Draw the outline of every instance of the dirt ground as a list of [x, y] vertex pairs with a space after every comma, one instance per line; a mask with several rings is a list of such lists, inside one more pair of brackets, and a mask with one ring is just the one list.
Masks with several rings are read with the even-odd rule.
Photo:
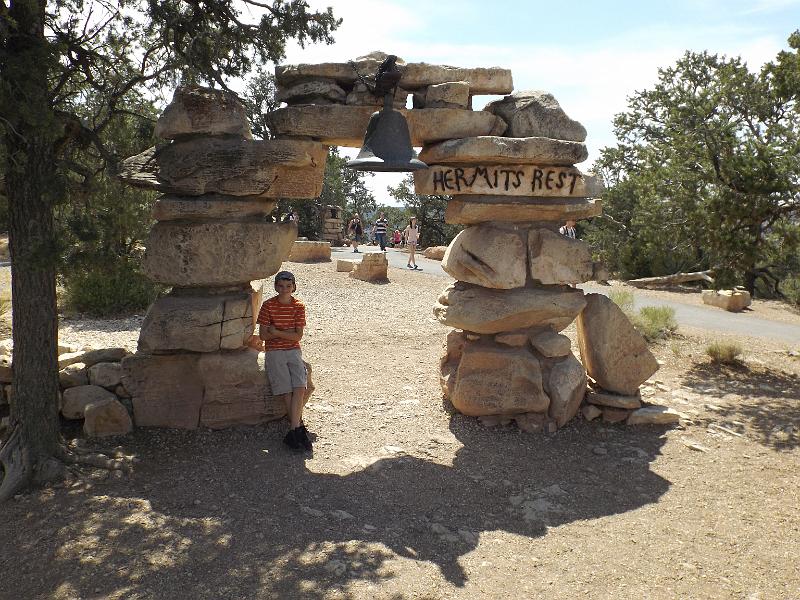
[[[431, 306], [447, 282], [421, 273], [390, 269], [390, 284], [354, 281], [328, 264], [292, 265], [310, 319], [303, 342], [305, 358], [313, 364], [316, 391], [306, 410], [305, 423], [317, 436], [313, 456], [291, 454], [281, 444], [286, 422], [220, 431], [136, 430], [131, 436], [87, 444], [133, 458], [135, 471], [129, 478], [107, 478], [105, 473], [83, 471], [61, 486], [36, 490], [0, 507], [0, 598], [257, 599], [634, 598], [800, 598], [800, 346], [744, 338], [745, 361], [737, 367], [711, 367], [703, 353], [706, 343], [723, 337], [701, 330], [684, 331], [653, 349], [663, 368], [642, 388], [646, 400], [672, 406], [688, 416], [681, 427], [626, 427], [576, 419], [553, 435], [520, 433], [515, 427], [484, 428], [474, 419], [449, 413], [441, 398], [436, 369], [446, 329], [432, 318]], [[101, 325], [71, 323], [61, 337], [90, 341]], [[135, 326], [119, 334], [135, 345]]]

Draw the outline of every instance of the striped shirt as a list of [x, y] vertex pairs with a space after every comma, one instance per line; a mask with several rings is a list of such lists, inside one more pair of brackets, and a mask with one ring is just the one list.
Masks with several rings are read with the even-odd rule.
[[[304, 304], [292, 296], [290, 304], [281, 304], [278, 300], [278, 295], [265, 301], [262, 305], [258, 315], [257, 324], [265, 326], [273, 325], [276, 329], [284, 331], [288, 330], [294, 331], [296, 327], [305, 327], [306, 321]], [[300, 348], [300, 341], [293, 341], [280, 338], [265, 340], [265, 351]]]
[[388, 222], [389, 221], [385, 218], [379, 219], [375, 222], [375, 234], [385, 234], [387, 230]]

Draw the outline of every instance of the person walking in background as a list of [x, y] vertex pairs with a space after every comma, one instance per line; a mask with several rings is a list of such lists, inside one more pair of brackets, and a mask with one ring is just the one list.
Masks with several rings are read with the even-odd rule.
[[564, 226], [559, 228], [559, 233], [569, 238], [577, 239], [575, 226], [577, 221], [571, 220], [567, 220]]
[[348, 235], [350, 239], [353, 250], [353, 252], [357, 253], [359, 252], [358, 248], [363, 232], [363, 228], [358, 214], [355, 214], [348, 225]]
[[401, 246], [402, 242], [402, 235], [398, 229], [395, 229], [393, 236], [393, 247], [397, 248]]
[[411, 217], [407, 226], [404, 231], [404, 235], [409, 252], [409, 258], [407, 267], [416, 270], [421, 269], [416, 265], [415, 258], [415, 253], [419, 238], [419, 229], [416, 217]]
[[388, 225], [388, 221], [385, 217], [385, 212], [380, 212], [380, 218], [376, 220], [375, 225], [375, 236], [380, 246], [381, 251], [386, 251], [386, 237]]

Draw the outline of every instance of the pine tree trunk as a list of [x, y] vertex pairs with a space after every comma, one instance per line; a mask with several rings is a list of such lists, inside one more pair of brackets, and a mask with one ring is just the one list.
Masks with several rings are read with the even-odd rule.
[[2, 69], [3, 87], [2, 109], [9, 125], [4, 132], [8, 159], [5, 166], [6, 184], [9, 201], [9, 241], [12, 269], [13, 368], [12, 435], [0, 451], [4, 475], [0, 489], [0, 502], [32, 481], [45, 481], [54, 475], [54, 457], [61, 456], [58, 414], [57, 322], [55, 287], [55, 268], [57, 253], [53, 215], [53, 200], [59, 193], [54, 152], [57, 130], [49, 102], [47, 78], [50, 53], [43, 31], [44, 2], [28, 1], [11, 2], [10, 16], [18, 26], [8, 38]]

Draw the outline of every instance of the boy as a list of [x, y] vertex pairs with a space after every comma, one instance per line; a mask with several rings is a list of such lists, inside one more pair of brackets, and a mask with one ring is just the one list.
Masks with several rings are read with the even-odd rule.
[[297, 288], [294, 275], [287, 271], [281, 271], [275, 277], [274, 287], [278, 295], [264, 302], [261, 307], [257, 321], [259, 325], [259, 336], [265, 343], [265, 360], [267, 373], [273, 395], [283, 396], [290, 424], [290, 430], [282, 441], [293, 450], [312, 450], [312, 445], [302, 419], [307, 382], [307, 376], [301, 353], [300, 342], [306, 322], [304, 304], [292, 296]]

